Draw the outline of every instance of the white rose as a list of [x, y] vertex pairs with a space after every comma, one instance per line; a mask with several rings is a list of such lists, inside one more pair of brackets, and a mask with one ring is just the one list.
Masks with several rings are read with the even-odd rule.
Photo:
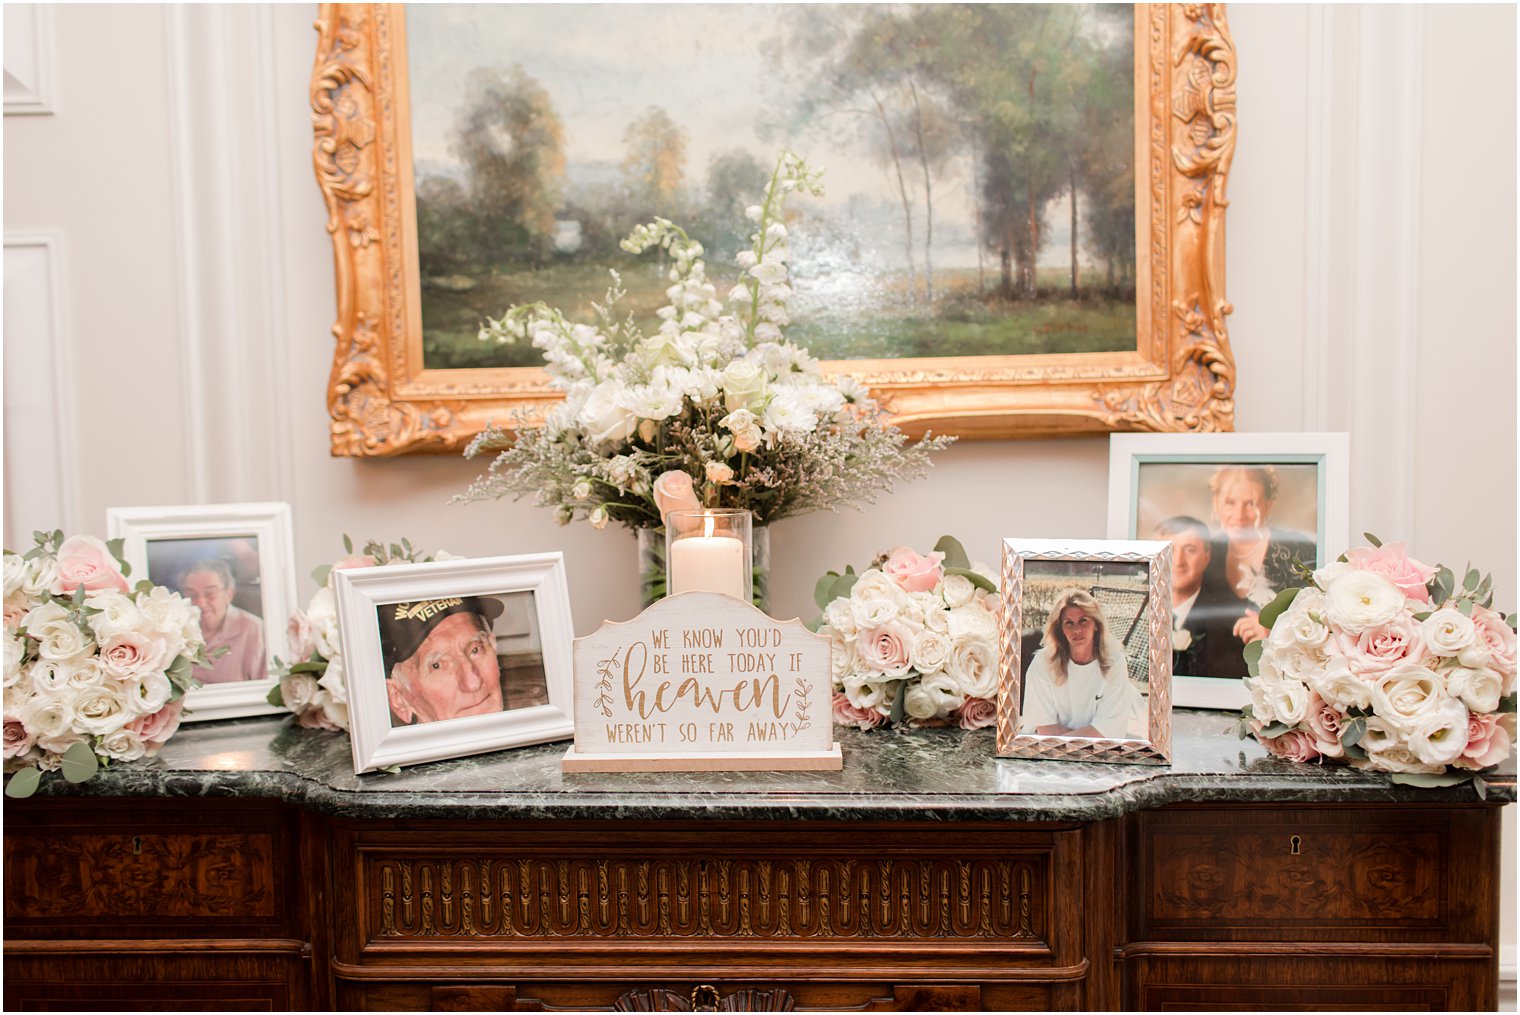
[[1365, 730], [1359, 744], [1365, 751], [1379, 753], [1403, 748], [1403, 732], [1393, 723], [1380, 716], [1374, 715], [1367, 718]]
[[128, 695], [131, 690], [119, 684], [108, 683], [101, 686], [80, 691], [73, 705], [76, 727], [92, 735], [101, 736], [121, 728], [137, 714]]
[[1422, 630], [1427, 647], [1434, 656], [1458, 656], [1462, 651], [1473, 645], [1475, 634], [1475, 627], [1471, 619], [1452, 608], [1443, 608], [1432, 613], [1422, 624]]
[[1375, 712], [1400, 731], [1407, 733], [1415, 723], [1450, 699], [1444, 689], [1440, 677], [1428, 668], [1417, 664], [1406, 664], [1398, 667], [1373, 682], [1372, 691], [1372, 705]]
[[881, 674], [854, 674], [841, 679], [841, 687], [850, 704], [858, 708], [877, 708], [891, 701], [891, 685], [896, 682], [887, 679]]
[[349, 707], [347, 703], [333, 700], [325, 703], [324, 710], [329, 720], [343, 730], [349, 729]]
[[19, 717], [29, 732], [34, 735], [38, 746], [47, 751], [62, 754], [71, 744], [85, 740], [86, 735], [75, 730], [72, 700], [66, 696], [37, 695], [23, 704], [18, 713]]
[[1503, 691], [1504, 678], [1496, 671], [1487, 667], [1474, 668], [1458, 667], [1446, 672], [1447, 692], [1461, 701], [1466, 708], [1479, 713], [1488, 713], [1496, 710]]
[[949, 611], [948, 628], [951, 639], [957, 642], [969, 639], [995, 641], [997, 637], [997, 620], [993, 615], [979, 605], [974, 604]]
[[904, 714], [921, 721], [943, 717], [957, 709], [964, 703], [966, 696], [957, 685], [957, 681], [947, 672], [922, 677], [906, 689], [904, 705]]
[[1332, 581], [1326, 591], [1325, 611], [1330, 622], [1348, 633], [1355, 634], [1389, 622], [1404, 609], [1405, 599], [1403, 592], [1383, 576], [1370, 572], [1357, 570], [1348, 572]]
[[46, 696], [59, 696], [69, 693], [70, 687], [69, 677], [72, 673], [74, 660], [51, 663], [40, 659], [32, 665], [29, 671], [30, 680], [34, 693]]
[[945, 668], [951, 652], [951, 641], [942, 633], [926, 629], [917, 633], [910, 651], [910, 660], [913, 668], [923, 674], [934, 673]]
[[27, 563], [22, 555], [7, 551], [4, 555], [3, 574], [3, 598], [9, 599], [21, 592], [27, 569]]
[[130, 631], [112, 636], [100, 646], [100, 660], [106, 673], [121, 680], [139, 678], [151, 672], [163, 670], [174, 660], [164, 637], [150, 637], [143, 633]]
[[56, 664], [68, 686], [79, 690], [102, 686], [108, 682], [109, 676], [99, 656], [86, 656]]
[[1334, 661], [1308, 676], [1307, 683], [1326, 702], [1343, 710], [1353, 707], [1366, 708], [1371, 704], [1371, 684], [1353, 673], [1344, 661]]
[[334, 703], [342, 705], [346, 705], [348, 701], [346, 686], [346, 677], [341, 657], [330, 660], [327, 668], [318, 682], [320, 686], [330, 694]]
[[1310, 692], [1305, 684], [1295, 679], [1285, 679], [1268, 686], [1266, 693], [1277, 721], [1290, 725], [1296, 725], [1304, 719], [1307, 713]]
[[16, 685], [21, 676], [25, 645], [21, 638], [7, 630], [4, 635], [4, 655], [3, 686], [8, 688]]
[[1447, 699], [1423, 715], [1410, 726], [1407, 747], [1422, 763], [1443, 766], [1456, 759], [1467, 745], [1469, 716], [1466, 708], [1458, 701]]
[[871, 599], [885, 599], [898, 606], [908, 601], [908, 595], [896, 581], [879, 569], [872, 568], [861, 574], [852, 588], [851, 596], [856, 600]]
[[142, 758], [146, 753], [146, 744], [140, 734], [130, 729], [122, 728], [105, 735], [98, 743], [96, 748], [99, 753], [118, 761], [133, 761]]
[[330, 659], [341, 652], [341, 648], [336, 601], [331, 589], [325, 587], [318, 590], [311, 600], [306, 612], [312, 627], [312, 634], [315, 651], [325, 658]]
[[819, 633], [829, 632], [831, 639], [831, 671], [834, 678], [839, 680], [853, 673], [862, 666], [853, 640], [842, 636], [839, 632], [824, 628]]
[[942, 609], [932, 609], [925, 612], [923, 622], [924, 629], [939, 634], [948, 636], [949, 630], [949, 611]]
[[997, 693], [998, 679], [997, 655], [993, 639], [969, 638], [953, 643], [944, 671], [953, 678], [955, 685], [964, 696], [991, 699]]
[[286, 707], [298, 713], [310, 707], [313, 699], [319, 689], [318, 681], [307, 672], [287, 675], [281, 682], [281, 693]]
[[90, 650], [92, 643], [88, 635], [71, 619], [68, 611], [55, 603], [49, 602], [35, 608], [26, 615], [22, 625], [30, 636], [39, 640], [38, 653], [41, 658], [48, 661], [60, 661], [75, 658]]
[[87, 598], [86, 605], [100, 611], [88, 617], [88, 622], [97, 640], [102, 643], [113, 636], [142, 629], [148, 624], [141, 611], [131, 597], [120, 592], [110, 590], [93, 593]]
[[864, 599], [855, 599], [851, 607], [858, 631], [880, 626], [896, 619], [898, 612], [898, 606], [890, 600], [881, 598], [868, 598]]
[[1269, 692], [1276, 682], [1257, 678], [1247, 678], [1243, 682], [1250, 697], [1253, 716], [1262, 723], [1269, 724], [1277, 721], [1274, 698]]
[[823, 611], [823, 618], [828, 627], [846, 639], [852, 638], [857, 632], [858, 628], [851, 602], [849, 598], [839, 598], [830, 602]]
[[578, 422], [585, 432], [589, 443], [596, 444], [626, 440], [633, 434], [638, 424], [638, 417], [625, 406], [626, 391], [622, 385], [614, 382], [599, 384], [591, 393], [578, 416]]
[[962, 575], [946, 575], [942, 582], [941, 591], [945, 604], [952, 609], [968, 605], [974, 597], [976, 587], [969, 579]]
[[134, 710], [140, 715], [150, 715], [156, 713], [167, 704], [173, 692], [173, 686], [167, 675], [161, 671], [154, 671], [143, 675], [140, 679], [129, 685]]

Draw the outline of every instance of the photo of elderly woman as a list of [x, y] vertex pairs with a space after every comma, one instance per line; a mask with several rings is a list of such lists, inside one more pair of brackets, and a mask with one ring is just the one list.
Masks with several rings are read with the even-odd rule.
[[199, 624], [212, 667], [194, 667], [193, 676], [206, 685], [267, 679], [270, 671], [263, 626], [264, 607], [257, 536], [155, 539], [146, 544], [150, 580], [175, 590], [199, 609]]
[[1149, 642], [1147, 564], [1031, 561], [1026, 564], [1020, 637], [1026, 654], [1018, 730], [1019, 734], [1117, 740], [1147, 737]]

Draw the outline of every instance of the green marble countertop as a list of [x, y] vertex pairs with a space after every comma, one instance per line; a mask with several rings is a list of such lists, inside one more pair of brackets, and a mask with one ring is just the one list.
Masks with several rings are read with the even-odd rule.
[[[1180, 709], [1173, 714], [1174, 764], [1165, 767], [996, 758], [993, 730], [837, 731], [846, 764], [841, 772], [562, 774], [559, 763], [568, 741], [410, 767], [398, 774], [353, 775], [348, 736], [299, 728], [286, 716], [185, 725], [155, 760], [111, 767], [83, 785], [68, 785], [57, 773], [44, 778], [38, 794], [132, 797], [237, 797], [287, 800], [330, 815], [362, 817], [477, 817], [483, 819], [728, 819], [1084, 821], [1110, 818], [1126, 812], [1184, 802], [1304, 803], [1457, 802], [1478, 800], [1471, 784], [1433, 790], [1393, 785], [1387, 777], [1335, 765], [1296, 764], [1269, 757], [1257, 743], [1238, 739], [1232, 714]], [[1487, 781], [1489, 802], [1513, 802], [1517, 794], [1513, 759]]]

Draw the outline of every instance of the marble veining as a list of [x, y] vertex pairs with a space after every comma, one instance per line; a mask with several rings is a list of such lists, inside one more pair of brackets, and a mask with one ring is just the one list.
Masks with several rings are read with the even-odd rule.
[[[1302, 765], [1271, 758], [1255, 741], [1240, 741], [1230, 714], [1181, 709], [1174, 712], [1174, 763], [1167, 767], [996, 758], [994, 730], [836, 731], [846, 759], [841, 772], [562, 774], [559, 763], [568, 741], [415, 766], [394, 774], [353, 775], [347, 735], [298, 728], [287, 716], [186, 725], [153, 761], [114, 765], [83, 785], [70, 785], [56, 772], [45, 777], [38, 795], [270, 798], [288, 800], [334, 816], [509, 819], [726, 819], [1090, 821], [1180, 802], [1355, 803], [1477, 800], [1471, 785], [1431, 790], [1393, 785], [1386, 777], [1337, 765]], [[1517, 798], [1513, 758], [1486, 782], [1490, 802], [1512, 802]]]

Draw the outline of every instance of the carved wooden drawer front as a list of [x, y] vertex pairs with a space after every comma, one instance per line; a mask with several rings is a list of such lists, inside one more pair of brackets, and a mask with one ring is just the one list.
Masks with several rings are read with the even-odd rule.
[[1136, 910], [1136, 939], [1380, 940], [1485, 941], [1483, 886], [1465, 883], [1453, 860], [1464, 870], [1486, 870], [1494, 847], [1477, 811], [1433, 811], [1414, 806], [1391, 809], [1349, 807], [1330, 809], [1253, 808], [1200, 810], [1177, 808], [1141, 813], [1137, 819], [1141, 904]]

